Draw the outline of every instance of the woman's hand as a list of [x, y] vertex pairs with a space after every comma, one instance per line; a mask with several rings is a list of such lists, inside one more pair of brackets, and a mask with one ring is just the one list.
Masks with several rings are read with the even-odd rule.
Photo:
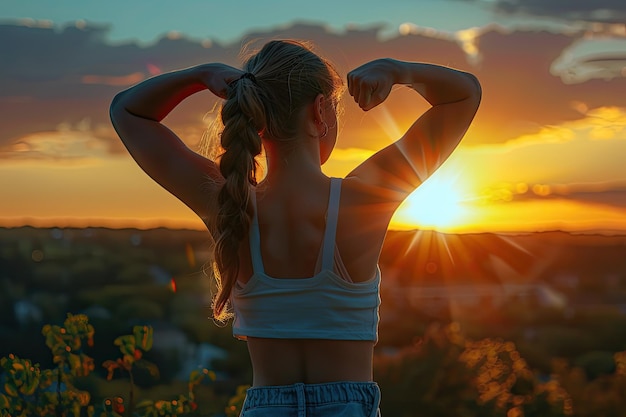
[[222, 63], [213, 63], [202, 65], [198, 67], [201, 72], [200, 79], [213, 94], [223, 99], [227, 99], [227, 92], [229, 84], [238, 79], [245, 73], [241, 70], [236, 68]]
[[348, 91], [360, 108], [367, 111], [382, 103], [388, 96], [395, 81], [395, 76], [398, 70], [398, 62], [391, 59], [378, 59], [364, 64], [348, 73], [347, 77], [348, 85]]

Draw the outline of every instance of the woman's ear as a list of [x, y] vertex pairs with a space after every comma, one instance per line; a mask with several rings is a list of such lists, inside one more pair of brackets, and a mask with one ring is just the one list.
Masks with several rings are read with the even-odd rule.
[[322, 94], [318, 94], [313, 101], [306, 105], [304, 112], [305, 118], [304, 122], [307, 133], [312, 137], [319, 138], [322, 133], [324, 124], [324, 111], [325, 99]]
[[325, 99], [324, 95], [320, 94], [318, 94], [315, 99], [314, 102], [314, 112], [315, 122], [320, 123], [324, 122], [324, 116], [323, 118], [324, 113]]

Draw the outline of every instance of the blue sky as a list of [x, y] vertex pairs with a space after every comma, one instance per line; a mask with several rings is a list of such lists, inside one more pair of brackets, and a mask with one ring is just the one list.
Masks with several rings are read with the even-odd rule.
[[242, 1], [188, 0], [177, 2], [169, 0], [112, 0], [107, 2], [78, 0], [5, 0], [0, 11], [0, 20], [30, 19], [51, 21], [56, 27], [71, 24], [78, 20], [85, 20], [90, 23], [106, 24], [110, 25], [109, 39], [114, 42], [133, 40], [148, 43], [157, 39], [169, 31], [176, 31], [193, 38], [217, 40], [227, 42], [236, 40], [252, 29], [265, 29], [298, 21], [323, 22], [335, 30], [342, 30], [351, 25], [361, 27], [383, 23], [389, 33], [397, 33], [398, 26], [407, 22], [444, 31], [452, 32], [473, 27], [479, 27], [495, 21], [508, 25], [548, 25], [536, 17], [504, 16], [489, 9], [490, 1], [420, 0], [384, 0], [339, 1], [333, 0], [299, 1], [287, 0]]

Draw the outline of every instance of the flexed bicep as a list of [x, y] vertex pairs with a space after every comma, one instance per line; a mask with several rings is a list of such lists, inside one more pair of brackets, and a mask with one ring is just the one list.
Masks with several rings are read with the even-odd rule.
[[241, 71], [223, 64], [206, 64], [160, 75], [147, 80], [115, 96], [110, 108], [111, 120], [115, 129], [134, 160], [149, 176], [192, 209], [203, 219], [209, 216], [209, 201], [213, 198], [221, 179], [221, 175], [215, 163], [189, 149], [177, 135], [161, 123], [162, 119], [185, 98], [197, 92], [208, 89], [219, 97], [223, 97], [229, 82], [241, 75]]
[[214, 162], [196, 153], [186, 146], [178, 136], [165, 126], [155, 121], [134, 116], [122, 109], [115, 109], [112, 105], [111, 114], [112, 123], [123, 143], [132, 157], [142, 170], [156, 182], [184, 203], [202, 218], [207, 218], [209, 206], [207, 202], [210, 198], [210, 190], [206, 188], [207, 181], [212, 177], [218, 178], [219, 170]]
[[397, 62], [396, 83], [408, 85], [422, 95], [433, 106], [419, 117], [399, 140], [378, 152], [353, 170], [350, 175], [360, 178], [364, 182], [377, 189], [382, 198], [399, 204], [435, 171], [449, 157], [464, 135], [473, 119], [480, 102], [480, 86], [475, 77], [470, 74], [435, 65]]

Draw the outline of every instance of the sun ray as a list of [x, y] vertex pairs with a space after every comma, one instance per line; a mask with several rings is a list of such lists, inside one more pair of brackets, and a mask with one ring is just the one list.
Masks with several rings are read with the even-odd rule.
[[503, 235], [498, 235], [499, 239], [506, 242], [509, 245], [527, 254], [528, 255], [532, 255], [532, 253], [527, 249], [520, 245], [512, 239], [510, 237]]
[[464, 322], [468, 320], [468, 314], [482, 314], [494, 320], [499, 320], [494, 309], [512, 297], [524, 296], [534, 289], [552, 258], [550, 247], [541, 239], [527, 235], [512, 236], [489, 233], [465, 234], [444, 234], [430, 229], [394, 233], [385, 244], [393, 245], [393, 249], [383, 252], [403, 255], [384, 260], [393, 264], [399, 292], [407, 304], [438, 320], [449, 320]]
[[[373, 115], [374, 120], [376, 121], [386, 134], [389, 139], [393, 141], [396, 141], [401, 138], [402, 132], [394, 117], [384, 104], [377, 108]], [[395, 142], [396, 146], [405, 157], [406, 161], [410, 165], [413, 172], [420, 181], [421, 182], [425, 181], [428, 177], [426, 169], [428, 165], [426, 159], [426, 152], [421, 152], [422, 160], [418, 163], [417, 163], [407, 156], [407, 151], [402, 146], [401, 142]], [[437, 161], [437, 166], [441, 163], [440, 157]]]
[[388, 108], [385, 104], [381, 104], [372, 114], [373, 118], [379, 125], [383, 130], [389, 139], [394, 140], [398, 139], [403, 135], [397, 123]]
[[439, 239], [441, 243], [445, 248], [449, 258], [453, 266], [454, 266], [455, 263], [449, 246], [447, 240], [445, 236], [442, 236], [438, 235], [438, 239]]

